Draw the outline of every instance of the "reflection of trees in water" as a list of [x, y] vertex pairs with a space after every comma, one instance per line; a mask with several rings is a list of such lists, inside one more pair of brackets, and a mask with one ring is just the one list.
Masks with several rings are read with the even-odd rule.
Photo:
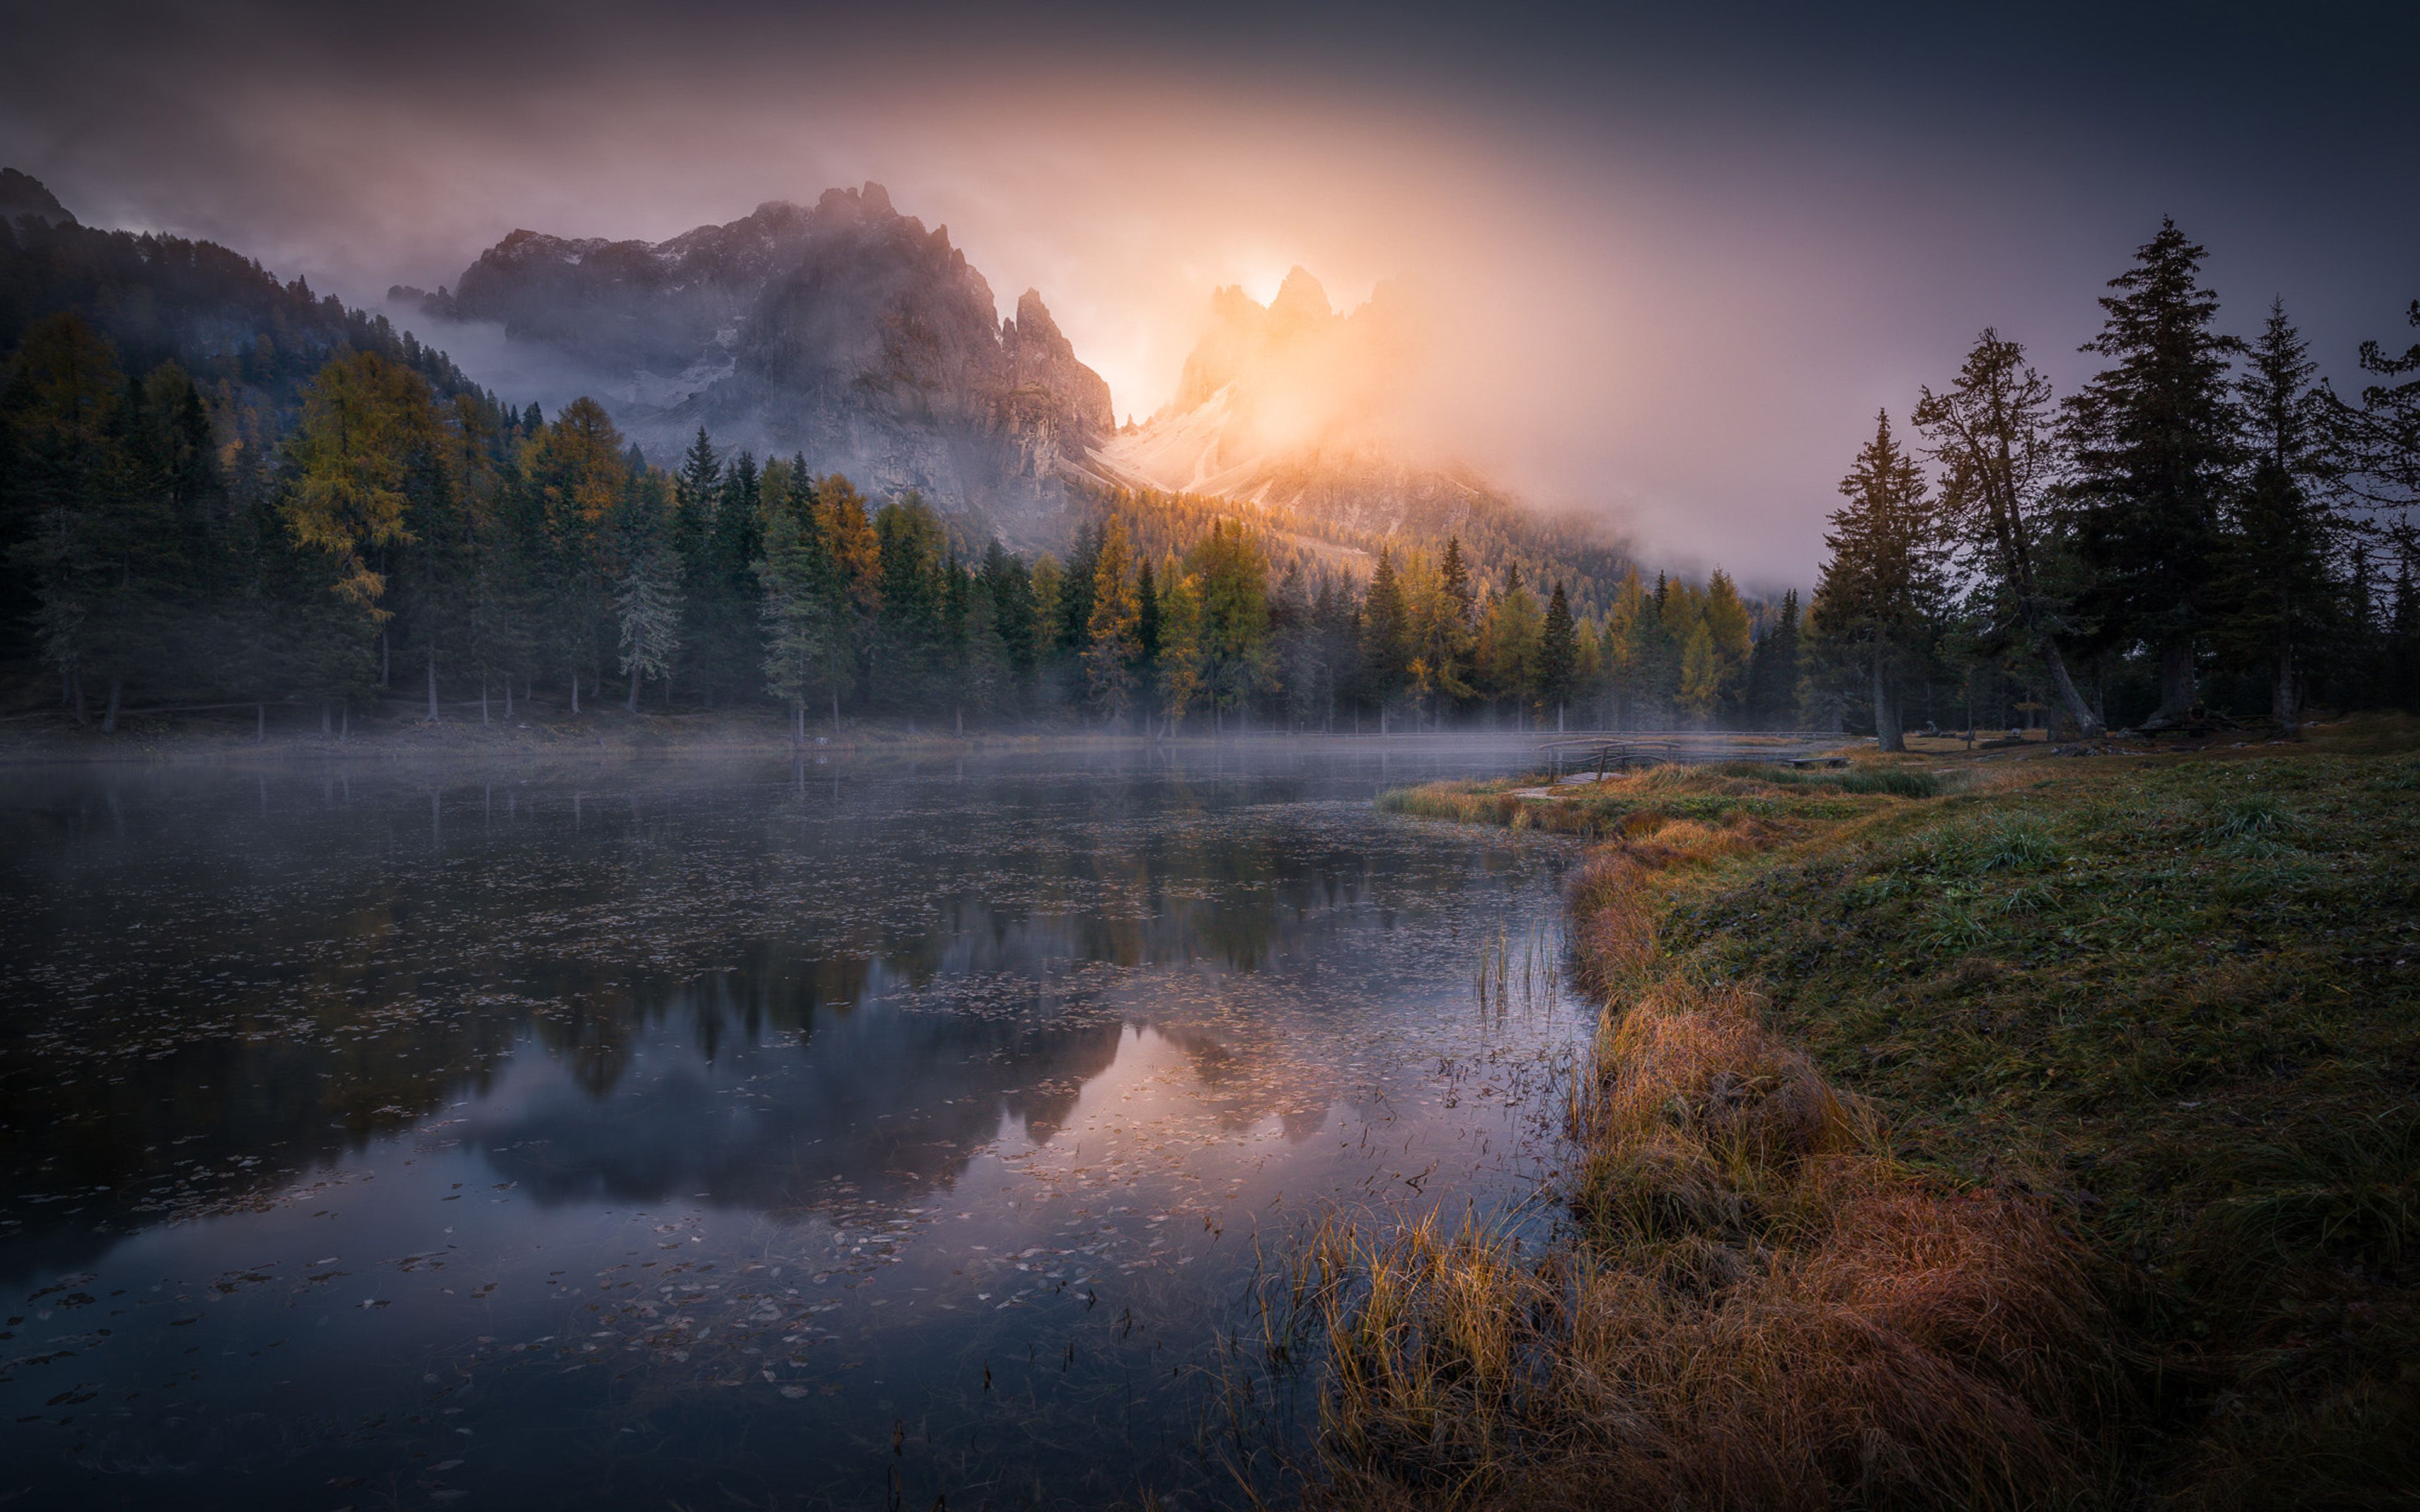
[[[688, 1180], [737, 1201], [792, 1202], [814, 1180], [914, 1183], [944, 1179], [994, 1133], [1003, 1105], [1045, 1137], [1116, 1053], [1117, 1022], [1065, 987], [1071, 968], [1192, 965], [1249, 974], [1338, 933], [1390, 927], [1391, 910], [1466, 887], [1472, 855], [1427, 841], [1373, 854], [1372, 823], [1334, 810], [1237, 810], [1179, 777], [1127, 774], [1082, 784], [1034, 774], [928, 785], [860, 781], [836, 803], [822, 784], [685, 782], [617, 766], [559, 785], [451, 781], [434, 802], [427, 782], [368, 770], [293, 780], [187, 770], [137, 779], [85, 773], [35, 775], [0, 820], [0, 941], [29, 984], [0, 1004], [0, 1081], [10, 1092], [0, 1153], [31, 1191], [88, 1190], [82, 1202], [13, 1207], [12, 1265], [37, 1250], [91, 1251], [111, 1237], [92, 1230], [271, 1191], [287, 1176], [484, 1091], [493, 1067], [533, 1034], [580, 1091], [553, 1104], [549, 1170], [629, 1196]], [[704, 1114], [734, 1058], [781, 1081], [784, 1102], [718, 1122]], [[639, 1066], [679, 1022], [692, 1048]], [[1197, 1064], [1220, 1035], [1187, 1031]], [[803, 1052], [765, 1044], [774, 1035], [809, 1037]], [[1283, 782], [1252, 792], [1256, 801], [1293, 795]], [[589, 1175], [564, 1164], [584, 1140]]]

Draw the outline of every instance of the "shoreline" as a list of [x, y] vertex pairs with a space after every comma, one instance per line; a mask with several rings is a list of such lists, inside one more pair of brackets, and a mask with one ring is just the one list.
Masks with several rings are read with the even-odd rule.
[[1070, 725], [1021, 730], [993, 728], [934, 732], [877, 718], [849, 722], [839, 736], [814, 734], [802, 746], [789, 738], [787, 721], [773, 714], [633, 714], [615, 705], [602, 712], [493, 720], [361, 719], [347, 736], [270, 732], [265, 739], [232, 722], [172, 729], [157, 715], [121, 714], [121, 730], [110, 734], [46, 710], [20, 731], [0, 723], [0, 766], [481, 760], [516, 758], [744, 759], [998, 754], [1074, 749], [1152, 751], [1234, 748], [1411, 751], [1491, 748], [1530, 751], [1559, 740], [1652, 738], [1695, 743], [1710, 753], [1772, 751], [1853, 738], [1800, 733], [1524, 731], [1474, 729], [1378, 733], [1262, 730], [1213, 733], [1205, 725], [1172, 735]]
[[[2419, 1404], [2403, 1364], [2420, 1345], [2420, 1291], [2399, 1263], [2408, 1222], [2379, 1203], [2419, 1180], [2420, 1121], [2402, 1097], [2415, 988], [2398, 975], [2413, 854], [2405, 820], [2420, 780], [2420, 720], [2371, 715], [2331, 723], [2304, 745], [2244, 739], [2064, 762], [1860, 756], [1850, 774], [1658, 768], [1569, 791], [1457, 779], [1390, 791], [1382, 806], [1429, 820], [1590, 837], [1562, 909], [1577, 978], [1600, 1006], [1599, 1038], [1569, 1116], [1570, 1160], [1540, 1195], [1570, 1211], [1573, 1229], [1547, 1256], [1517, 1257], [1492, 1236], [1368, 1235], [1358, 1279], [1324, 1298], [1335, 1398], [1321, 1456], [1333, 1485], [1390, 1504], [1428, 1506], [1441, 1450], [1478, 1493], [1570, 1504], [1943, 1504], [1951, 1484], [1972, 1504], [2361, 1504], [2398, 1485]], [[1438, 1338], [1466, 1341], [1462, 1378], [1419, 1366]], [[1450, 1443], [1421, 1444], [1406, 1426], [1451, 1422]]]

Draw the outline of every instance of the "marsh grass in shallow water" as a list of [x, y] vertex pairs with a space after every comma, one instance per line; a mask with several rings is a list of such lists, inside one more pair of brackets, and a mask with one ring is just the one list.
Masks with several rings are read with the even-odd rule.
[[[1376, 1234], [1350, 1228], [1325, 1233], [1310, 1253], [1328, 1378], [1323, 1422], [1323, 1494], [1340, 1505], [1639, 1507], [1874, 1505], [2030, 1506], [2079, 1498], [2090, 1480], [2086, 1431], [2107, 1380], [2100, 1304], [2086, 1280], [2085, 1257], [2045, 1201], [2020, 1183], [1957, 1184], [1902, 1165], [1872, 1106], [1838, 1089], [1810, 1057], [1770, 1032], [1754, 992], [1693, 972], [1668, 949], [1664, 928], [1677, 897], [1818, 823], [1842, 784], [1772, 780], [1762, 772], [1701, 768], [1639, 773], [1591, 795], [1612, 841], [1589, 856], [1567, 892], [1576, 977], [1612, 1006], [1566, 1113], [1573, 1151], [1556, 1189], [1572, 1221], [1544, 1253], [1526, 1253], [1505, 1233], [1428, 1218]], [[1398, 806], [1412, 813], [1454, 808], [1457, 795], [1438, 790]], [[2019, 837], [2025, 867], [2045, 864], [2046, 847]]]

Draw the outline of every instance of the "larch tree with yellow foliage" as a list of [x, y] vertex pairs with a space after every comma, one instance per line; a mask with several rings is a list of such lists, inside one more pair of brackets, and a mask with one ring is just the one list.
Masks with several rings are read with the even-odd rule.
[[1122, 719], [1135, 696], [1140, 649], [1139, 636], [1140, 607], [1124, 521], [1112, 515], [1106, 524], [1095, 559], [1084, 669], [1087, 687], [1093, 702], [1111, 724]]

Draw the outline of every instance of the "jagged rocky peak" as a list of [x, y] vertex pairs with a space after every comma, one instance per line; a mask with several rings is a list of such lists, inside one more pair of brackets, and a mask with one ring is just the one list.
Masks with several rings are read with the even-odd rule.
[[1273, 330], [1281, 331], [1322, 326], [1335, 317], [1326, 291], [1315, 278], [1298, 264], [1292, 268], [1267, 308], [1268, 321]]
[[1034, 290], [1002, 321], [989, 285], [940, 226], [900, 213], [881, 184], [825, 191], [810, 207], [770, 200], [738, 222], [699, 227], [662, 242], [560, 238], [519, 230], [481, 255], [445, 295], [419, 297], [418, 306], [442, 316], [501, 322], [513, 341], [545, 347], [593, 377], [589, 388], [650, 452], [682, 446], [702, 424], [725, 447], [805, 455], [812, 469], [845, 471], [876, 493], [916, 488], [946, 505], [1023, 507], [1054, 497], [1061, 478], [1113, 430], [1108, 386], [1078, 359]]
[[73, 226], [79, 224], [39, 179], [14, 168], [0, 168], [0, 224], [12, 223], [22, 216], [30, 216], [45, 224]]

